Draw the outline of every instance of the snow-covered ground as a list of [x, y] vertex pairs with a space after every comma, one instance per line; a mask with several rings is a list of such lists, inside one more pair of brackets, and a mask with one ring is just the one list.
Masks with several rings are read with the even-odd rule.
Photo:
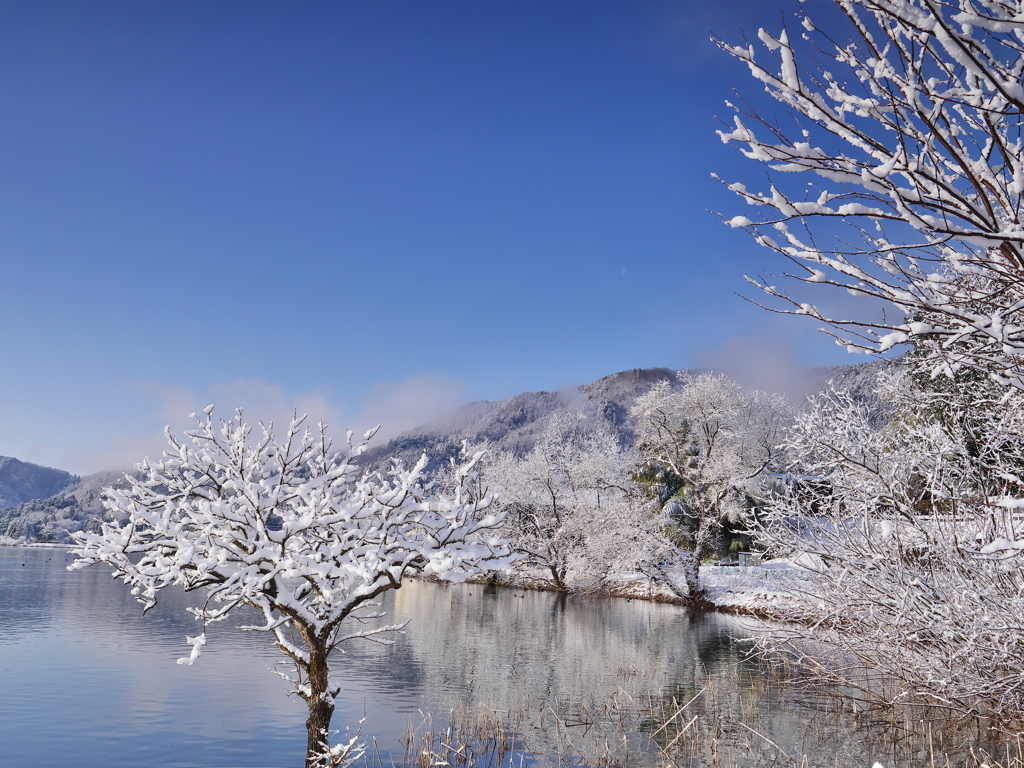
[[[707, 591], [706, 600], [721, 609], [733, 612], [763, 615], [768, 614], [779, 616], [795, 605], [807, 572], [800, 565], [787, 560], [775, 560], [756, 566], [701, 566], [701, 579]], [[622, 575], [608, 590], [613, 595], [627, 598], [673, 602], [677, 599], [668, 588], [651, 583], [648, 578], [638, 573]]]
[[704, 566], [701, 570], [701, 578], [706, 587], [708, 601], [721, 608], [746, 613], [778, 613], [793, 605], [804, 580], [804, 570], [788, 561], [767, 561], [759, 566], [742, 567], [730, 566]]

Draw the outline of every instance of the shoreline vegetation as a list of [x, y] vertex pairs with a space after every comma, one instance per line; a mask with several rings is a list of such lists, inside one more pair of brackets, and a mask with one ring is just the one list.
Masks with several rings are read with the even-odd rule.
[[[480, 707], [474, 711], [461, 706], [442, 716], [423, 712], [408, 721], [402, 756], [383, 755], [377, 746], [368, 757], [366, 768], [522, 768], [544, 765], [607, 768], [694, 768], [699, 765], [720, 768], [848, 768], [862, 765], [866, 768], [1024, 768], [1024, 745], [1019, 738], [980, 746], [971, 744], [961, 728], [922, 719], [902, 730], [863, 718], [857, 726], [872, 757], [852, 764], [837, 743], [847, 744], [850, 734], [842, 713], [824, 702], [808, 718], [811, 724], [799, 751], [768, 736], [770, 728], [741, 696], [725, 704], [710, 684], [685, 702], [676, 698], [632, 697], [622, 692], [605, 700], [568, 708], [532, 710], [517, 706], [501, 710]], [[766, 682], [759, 694], [767, 696], [772, 685]], [[786, 696], [780, 687], [772, 693]], [[793, 700], [788, 706], [802, 706]]]
[[[558, 590], [541, 580], [518, 577], [513, 574], [484, 575], [467, 579], [466, 583], [491, 585], [520, 590], [559, 593], [584, 597], [640, 600], [778, 621], [785, 621], [795, 598], [791, 590], [800, 578], [801, 569], [785, 561], [769, 561], [761, 566], [743, 566], [708, 564], [701, 567], [701, 580], [707, 585], [704, 597], [698, 600], [689, 600], [676, 595], [666, 587], [641, 574], [635, 574], [592, 588], [586, 587]], [[0, 537], [0, 547], [72, 551], [72, 545], [59, 543], [21, 542]], [[429, 575], [419, 575], [413, 578], [433, 582], [441, 581]]]
[[[703, 599], [690, 600], [677, 596], [668, 588], [643, 575], [637, 574], [593, 588], [574, 588], [558, 590], [543, 581], [501, 574], [496, 577], [482, 576], [467, 579], [466, 583], [489, 584], [506, 588], [599, 598], [617, 598], [669, 604], [700, 610], [710, 610], [737, 615], [781, 621], [788, 615], [785, 607], [794, 600], [790, 589], [799, 578], [800, 569], [787, 562], [771, 561], [762, 566], [707, 565], [701, 567], [701, 579], [707, 586]], [[72, 545], [59, 543], [21, 542], [0, 538], [0, 547], [72, 551]], [[422, 575], [414, 578], [433, 582], [441, 580], [429, 575]]]
[[[668, 604], [699, 610], [708, 610], [784, 622], [794, 606], [795, 596], [792, 589], [798, 588], [803, 570], [787, 561], [769, 561], [760, 566], [739, 566], [727, 564], [706, 564], [700, 568], [701, 580], [705, 586], [704, 595], [696, 600], [680, 597], [667, 587], [642, 574], [630, 574], [597, 586], [572, 586], [560, 591], [542, 579], [533, 579], [514, 574], [499, 574], [471, 578], [467, 583], [488, 584], [505, 588], [598, 598], [616, 598]], [[427, 575], [423, 580], [438, 581]]]
[[[868, 407], [848, 394], [831, 391], [798, 416], [785, 443], [776, 432], [775, 408], [746, 399], [721, 376], [680, 377], [678, 391], [662, 386], [638, 401], [654, 437], [647, 437], [646, 464], [640, 454], [624, 450], [613, 434], [578, 411], [554, 417], [529, 454], [501, 456], [471, 472], [440, 473], [422, 488], [397, 469], [391, 474], [417, 492], [432, 488], [474, 508], [475, 521], [496, 535], [487, 552], [499, 541], [520, 557], [493, 570], [475, 567], [456, 580], [571, 596], [652, 601], [746, 616], [769, 622], [771, 631], [753, 631], [754, 655], [770, 666], [789, 666], [843, 711], [882, 719], [893, 733], [915, 733], [922, 723], [937, 723], [944, 743], [976, 721], [978, 731], [1017, 739], [1019, 651], [1011, 628], [1016, 623], [1013, 558], [1024, 545], [1018, 522], [1017, 486], [1003, 488], [994, 502], [987, 471], [1017, 472], [1024, 465], [1015, 438], [1024, 422], [1024, 399], [964, 412], [986, 441], [960, 439], [930, 415], [950, 397], [922, 390], [908, 373], [898, 372], [876, 384], [883, 408]], [[756, 455], [732, 450], [720, 435], [727, 418], [738, 423], [765, 422], [754, 442], [771, 447]], [[702, 405], [737, 400], [727, 413], [707, 417], [707, 446], [696, 442], [690, 410], [674, 411], [687, 396]], [[741, 565], [712, 564], [740, 548], [782, 554], [785, 558]], [[78, 537], [122, 554], [117, 526], [104, 524], [103, 535], [83, 531]], [[790, 453], [789, 474], [767, 473], [780, 445]], [[268, 507], [265, 537], [291, 508]], [[956, 765], [1024, 765], [1008, 751], [1005, 764], [990, 758]], [[318, 764], [324, 727], [318, 727], [310, 765]], [[992, 585], [988, 611], [977, 610], [984, 585]], [[963, 446], [992, 457], [982, 468]], [[434, 580], [417, 565], [403, 576]], [[905, 611], [915, 610], [913, 634], [908, 634]], [[996, 520], [990, 513], [993, 503], [1007, 508]], [[745, 445], [746, 432], [737, 428], [732, 438]], [[845, 459], [867, 450], [871, 461]], [[960, 684], [965, 670], [974, 689]], [[431, 501], [431, 511], [448, 508]], [[1003, 698], [990, 694], [1002, 685]]]

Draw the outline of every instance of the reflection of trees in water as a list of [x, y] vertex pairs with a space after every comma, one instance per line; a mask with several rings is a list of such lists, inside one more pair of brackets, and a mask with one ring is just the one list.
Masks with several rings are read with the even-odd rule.
[[[464, 706], [470, 714], [484, 708], [501, 711], [521, 710], [529, 724], [526, 740], [531, 749], [553, 754], [568, 736], [593, 754], [609, 730], [576, 728], [556, 733], [554, 712], [568, 720], [606, 717], [604, 706], [614, 698], [641, 701], [669, 690], [691, 689], [691, 694], [704, 684], [705, 669], [721, 671], [734, 665], [744, 653], [726, 632], [737, 623], [732, 618], [714, 614], [696, 615], [678, 607], [619, 599], [599, 600], [478, 585], [443, 585], [410, 583], [396, 593], [392, 619], [410, 619], [409, 637], [387, 651], [397, 663], [399, 655], [409, 654], [396, 668], [418, 667], [425, 706], [441, 716], [433, 720], [436, 727], [448, 711]], [[630, 731], [631, 752], [649, 745], [641, 730]], [[639, 722], [647, 734], [658, 726]], [[548, 729], [535, 729], [542, 717]]]
[[503, 708], [526, 701], [539, 708], [584, 701], [612, 694], [621, 689], [633, 697], [695, 683], [702, 667], [713, 668], [737, 662], [743, 652], [726, 633], [733, 620], [720, 615], [695, 615], [677, 607], [637, 601], [588, 599], [475, 585], [449, 586], [410, 584], [396, 594], [394, 615], [398, 620], [411, 619], [409, 646], [423, 673], [424, 697], [443, 709], [459, 703]]
[[[697, 717], [693, 731], [704, 734], [699, 749], [708, 749], [713, 737], [721, 755], [728, 753], [737, 765], [757, 765], [751, 759], [779, 760], [778, 750], [740, 723], [750, 726], [797, 758], [807, 755], [811, 765], [871, 764], [876, 759], [897, 754], [902, 761], [918, 752], [916, 745], [904, 742], [895, 751], [882, 734], [860, 731], [850, 712], [815, 712], [816, 702], [768, 682], [769, 672], [747, 656], [748, 645], [732, 638], [748, 636], [753, 628], [744, 620], [716, 613], [693, 613], [681, 608], [639, 601], [590, 599], [475, 585], [449, 586], [411, 582], [396, 593], [392, 619], [411, 619], [407, 637], [380, 653], [388, 659], [389, 675], [414, 677], [426, 707], [441, 715], [433, 723], [443, 726], [443, 714], [462, 705], [471, 713], [482, 707], [498, 710], [522, 709], [534, 725], [549, 708], [570, 719], [583, 711], [600, 717], [603, 707], [614, 700], [633, 720], [630, 748], [654, 748], [642, 738], [659, 728], [678, 707], [702, 691], [675, 728]], [[567, 734], [592, 750], [611, 730], [594, 729], [582, 739], [582, 729], [540, 732], [532, 729], [525, 735], [530, 748], [551, 753]], [[665, 745], [678, 731], [670, 728], [659, 734], [658, 742]], [[711, 759], [710, 752], [697, 752], [697, 765]]]

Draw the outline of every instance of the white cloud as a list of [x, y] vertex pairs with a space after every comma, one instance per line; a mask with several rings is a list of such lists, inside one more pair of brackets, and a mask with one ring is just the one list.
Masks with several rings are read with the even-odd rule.
[[775, 336], [752, 334], [744, 334], [727, 338], [716, 347], [697, 350], [692, 357], [696, 367], [724, 373], [745, 387], [772, 393], [782, 393], [799, 398], [806, 394], [807, 376], [810, 365], [798, 356], [794, 348]]
[[168, 424], [177, 435], [192, 426], [188, 414], [201, 411], [208, 403], [216, 406], [215, 415], [225, 419], [233, 416], [235, 407], [243, 407], [246, 421], [272, 423], [279, 429], [288, 424], [294, 413], [305, 414], [313, 424], [323, 418], [337, 440], [341, 440], [349, 427], [359, 435], [375, 425], [382, 425], [376, 443], [438, 417], [465, 401], [465, 388], [460, 380], [442, 373], [424, 373], [396, 382], [380, 382], [370, 388], [358, 408], [346, 408], [331, 388], [321, 387], [300, 393], [255, 377], [214, 383], [200, 390], [186, 386], [149, 382], [140, 383], [136, 389], [147, 404], [137, 422], [99, 437], [95, 446], [67, 457], [67, 466], [81, 467], [87, 472], [111, 469], [127, 469], [145, 456], [158, 457], [167, 445], [163, 431]]
[[379, 382], [364, 397], [362, 409], [353, 421], [352, 428], [361, 431], [377, 425], [381, 426], [376, 439], [380, 440], [389, 438], [435, 419], [466, 401], [466, 390], [461, 380], [447, 374], [438, 372], [421, 374], [398, 382]]

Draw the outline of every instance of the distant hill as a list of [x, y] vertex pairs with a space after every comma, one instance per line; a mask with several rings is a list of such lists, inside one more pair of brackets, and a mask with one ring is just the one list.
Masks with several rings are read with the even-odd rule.
[[110, 519], [102, 504], [102, 493], [104, 489], [119, 482], [123, 476], [123, 472], [102, 472], [82, 477], [71, 476], [71, 482], [57, 494], [24, 502], [16, 506], [0, 509], [0, 538], [31, 542], [62, 543], [71, 542], [70, 533], [84, 529], [99, 530], [98, 520]]
[[[634, 425], [628, 414], [634, 401], [660, 381], [676, 382], [676, 372], [666, 368], [632, 370], [616, 373], [584, 385], [557, 392], [525, 393], [497, 402], [479, 401], [463, 405], [431, 423], [425, 424], [374, 447], [361, 457], [361, 466], [373, 470], [386, 470], [394, 457], [409, 467], [425, 452], [435, 469], [444, 466], [449, 458], [458, 456], [463, 439], [474, 445], [487, 445], [491, 451], [529, 452], [544, 429], [546, 421], [559, 410], [580, 409], [590, 418], [603, 421], [619, 434], [624, 443], [632, 440]], [[99, 530], [99, 520], [110, 519], [102, 505], [102, 489], [122, 480], [122, 472], [104, 472], [80, 478], [68, 473], [21, 462], [16, 459], [0, 458], [0, 500], [0, 538], [42, 542], [69, 542], [72, 530]], [[900, 362], [882, 360], [855, 365], [808, 370], [804, 392], [788, 393], [798, 401], [825, 389], [829, 381], [868, 403], [878, 402], [874, 387], [880, 374]]]
[[30, 500], [47, 498], [58, 494], [76, 480], [76, 476], [64, 471], [29, 463], [10, 457], [0, 457], [0, 509], [17, 505]]
[[666, 368], [631, 370], [610, 375], [589, 384], [558, 392], [542, 391], [522, 394], [497, 402], [479, 401], [461, 406], [440, 419], [409, 431], [367, 451], [361, 459], [362, 465], [372, 469], [385, 469], [394, 457], [409, 467], [425, 452], [435, 468], [444, 465], [450, 457], [458, 457], [464, 439], [472, 445], [486, 445], [494, 451], [526, 452], [532, 448], [551, 415], [560, 410], [581, 409], [592, 418], [604, 420], [623, 437], [624, 442], [632, 438], [632, 424], [628, 416], [629, 409], [636, 398], [661, 381], [675, 382], [676, 372]]

